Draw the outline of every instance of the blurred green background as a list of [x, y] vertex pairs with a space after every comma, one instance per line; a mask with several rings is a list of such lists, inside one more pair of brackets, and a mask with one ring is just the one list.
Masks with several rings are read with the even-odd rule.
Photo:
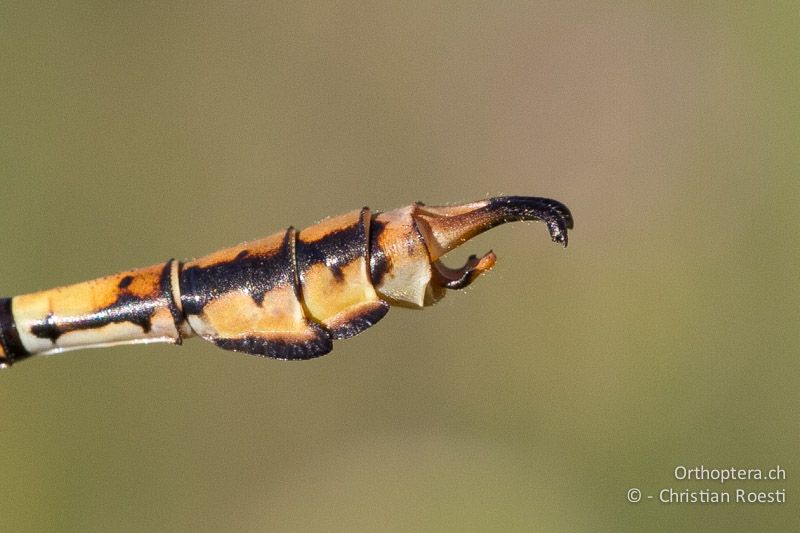
[[[800, 529], [800, 370], [798, 320], [800, 161], [800, 18], [796, 3], [608, 3], [259, 4], [84, 2], [56, 7], [4, 1], [0, 7], [0, 244], [0, 293], [11, 295], [79, 281], [175, 257], [186, 258], [360, 207], [387, 210], [421, 200], [431, 204], [468, 201], [499, 194], [550, 196], [568, 204], [577, 219], [567, 251], [551, 245], [542, 225], [505, 225], [474, 240], [448, 262], [494, 248], [499, 265], [471, 288], [419, 313], [396, 308], [376, 327], [311, 363], [282, 363], [225, 352], [201, 341], [87, 351], [27, 361], [1, 374], [0, 530], [7, 531], [488, 531], [562, 531]], [[653, 495], [662, 488], [787, 490], [785, 505], [687, 505], [626, 502], [631, 486]], [[675, 465], [715, 467], [785, 467], [785, 482], [684, 482], [673, 479]]]

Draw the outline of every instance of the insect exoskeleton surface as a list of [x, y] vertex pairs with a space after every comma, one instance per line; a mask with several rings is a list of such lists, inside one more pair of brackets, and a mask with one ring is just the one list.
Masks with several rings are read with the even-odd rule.
[[519, 220], [543, 220], [554, 242], [566, 246], [572, 219], [568, 209], [559, 202], [545, 198], [509, 196], [460, 205], [432, 207], [420, 203], [382, 213], [372, 213], [365, 207], [321, 222], [299, 232], [292, 227], [268, 237], [228, 248], [182, 264], [175, 260], [90, 281], [11, 298], [0, 298], [0, 368], [34, 354], [53, 353], [77, 348], [132, 343], [165, 342], [180, 344], [183, 337], [195, 334], [225, 349], [282, 359], [310, 359], [330, 352], [333, 340], [354, 336], [378, 322], [393, 304], [418, 308], [437, 302], [448, 289], [464, 288], [494, 265], [497, 257], [490, 251], [482, 257], [471, 256], [461, 268], [449, 268], [439, 260], [444, 254], [496, 225]]
[[388, 311], [390, 305], [376, 294], [369, 272], [369, 241], [371, 217], [368, 207], [321, 222], [302, 231], [298, 235], [296, 250], [297, 264], [303, 302], [311, 318], [325, 327], [335, 339], [344, 339], [355, 335], [378, 322]]
[[14, 297], [11, 302], [15, 324], [15, 332], [27, 353], [38, 354], [56, 353], [79, 348], [115, 345], [129, 343], [165, 342], [180, 343], [180, 335], [176, 326], [179, 313], [174, 304], [171, 282], [172, 260], [167, 263], [125, 272], [81, 283]]
[[330, 335], [321, 326], [307, 318], [300, 297], [295, 257], [296, 230], [290, 229], [266, 238], [223, 250], [185, 264], [180, 276], [181, 300], [187, 320], [195, 333], [223, 348], [252, 354], [284, 359], [305, 359], [328, 353], [332, 347]]
[[292, 228], [261, 240], [233, 247], [185, 264], [180, 277], [181, 301], [190, 326], [197, 334], [223, 348], [282, 359], [306, 359], [326, 354], [332, 349], [332, 340], [350, 337], [373, 325], [386, 314], [390, 305], [375, 292], [369, 273], [369, 239], [371, 216], [367, 207], [325, 220], [298, 233]]

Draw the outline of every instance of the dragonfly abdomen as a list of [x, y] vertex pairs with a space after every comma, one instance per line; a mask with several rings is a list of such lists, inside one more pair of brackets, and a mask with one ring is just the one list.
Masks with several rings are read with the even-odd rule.
[[446, 289], [463, 288], [494, 265], [496, 258], [491, 251], [479, 259], [473, 255], [461, 269], [446, 268], [438, 258], [472, 237], [499, 224], [517, 220], [544, 220], [553, 241], [566, 246], [568, 228], [572, 228], [572, 218], [566, 206], [548, 198], [498, 197], [460, 206], [432, 207], [416, 204], [373, 216], [366, 207], [321, 222], [299, 232], [291, 227], [270, 237], [228, 248], [185, 263], [172, 261], [64, 287], [0, 300], [0, 366], [7, 366], [31, 355], [55, 353], [72, 349], [130, 343], [166, 342], [180, 344], [183, 338], [195, 334], [225, 349], [281, 359], [308, 359], [329, 353], [333, 340], [351, 337], [376, 324], [388, 311], [390, 304], [421, 308], [443, 297]]

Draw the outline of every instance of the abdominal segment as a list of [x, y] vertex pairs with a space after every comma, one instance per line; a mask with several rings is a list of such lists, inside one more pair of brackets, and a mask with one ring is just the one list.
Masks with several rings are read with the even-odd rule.
[[189, 325], [195, 333], [223, 348], [277, 359], [309, 359], [323, 355], [332, 350], [332, 340], [355, 335], [380, 320], [388, 310], [388, 304], [380, 299], [372, 286], [368, 269], [368, 237], [370, 217], [368, 209], [363, 209], [330, 219], [298, 233], [293, 228], [260, 240], [230, 248], [185, 264], [180, 275], [181, 303]]
[[285, 231], [260, 240], [230, 248], [185, 264], [180, 276], [181, 298], [184, 312], [193, 331], [200, 336], [225, 349], [281, 359], [308, 359], [328, 353], [332, 348], [330, 334], [306, 316], [300, 299], [294, 255], [296, 232], [292, 227]]
[[296, 255], [303, 302], [310, 316], [328, 330], [334, 339], [342, 339], [356, 335], [379, 321], [388, 311], [389, 305], [378, 296], [370, 280], [368, 249], [369, 240], [370, 212], [365, 208], [329, 220], [300, 232], [297, 240]]
[[167, 263], [122, 273], [78, 284], [5, 299], [0, 309], [0, 321], [14, 320], [0, 329], [1, 344], [5, 345], [6, 359], [1, 364], [8, 364], [33, 354], [59, 352], [79, 348], [130, 343], [163, 342], [180, 343], [181, 313], [176, 304], [172, 284], [172, 270], [177, 266], [173, 260]]

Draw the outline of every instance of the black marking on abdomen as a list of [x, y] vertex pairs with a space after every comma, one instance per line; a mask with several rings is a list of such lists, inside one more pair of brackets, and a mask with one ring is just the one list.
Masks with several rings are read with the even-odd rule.
[[360, 257], [366, 258], [368, 239], [364, 222], [364, 207], [357, 221], [349, 226], [327, 234], [315, 241], [302, 241], [302, 232], [298, 236], [296, 247], [296, 253], [298, 272], [304, 273], [314, 265], [320, 263], [326, 265], [337, 281], [342, 281], [344, 277], [342, 268]]
[[331, 336], [335, 339], [346, 339], [354, 336], [374, 325], [384, 317], [388, 313], [390, 306], [385, 300], [376, 300], [370, 309], [348, 319], [348, 321], [339, 327], [331, 329]]
[[285, 234], [282, 246], [279, 250], [258, 254], [244, 249], [232, 260], [203, 267], [195, 266], [183, 269], [180, 273], [180, 294], [184, 315], [200, 315], [207, 304], [226, 293], [246, 291], [257, 305], [261, 306], [266, 293], [277, 286], [286, 285], [296, 287], [289, 236], [295, 233], [291, 227]]
[[41, 321], [31, 326], [31, 333], [38, 338], [49, 339], [54, 345], [61, 336], [72, 331], [98, 329], [113, 323], [129, 322], [142, 328], [144, 334], [151, 332], [153, 314], [163, 307], [163, 303], [156, 293], [144, 296], [138, 296], [130, 293], [126, 288], [122, 288], [114, 302], [91, 313], [77, 317], [57, 317], [51, 312]]
[[39, 338], [47, 338], [54, 344], [56, 343], [58, 338], [64, 333], [56, 323], [53, 313], [50, 311], [42, 322], [32, 325], [31, 330], [32, 334]]
[[306, 360], [322, 356], [330, 352], [333, 346], [330, 336], [318, 325], [312, 323], [311, 327], [318, 330], [318, 336], [312, 340], [298, 341], [265, 338], [256, 336], [248, 336], [237, 338], [218, 338], [213, 340], [214, 344], [221, 348], [233, 351], [246, 353], [252, 355], [283, 360]]
[[386, 223], [376, 220], [377, 214], [373, 215], [370, 227], [369, 265], [370, 271], [370, 279], [374, 286], [379, 286], [382, 282], [386, 274], [391, 268], [391, 260], [380, 245], [380, 237], [386, 227]]
[[0, 298], [0, 342], [6, 354], [6, 359], [5, 364], [10, 365], [16, 361], [24, 359], [31, 355], [22, 344], [13, 314], [12, 309], [12, 302], [11, 298]]

